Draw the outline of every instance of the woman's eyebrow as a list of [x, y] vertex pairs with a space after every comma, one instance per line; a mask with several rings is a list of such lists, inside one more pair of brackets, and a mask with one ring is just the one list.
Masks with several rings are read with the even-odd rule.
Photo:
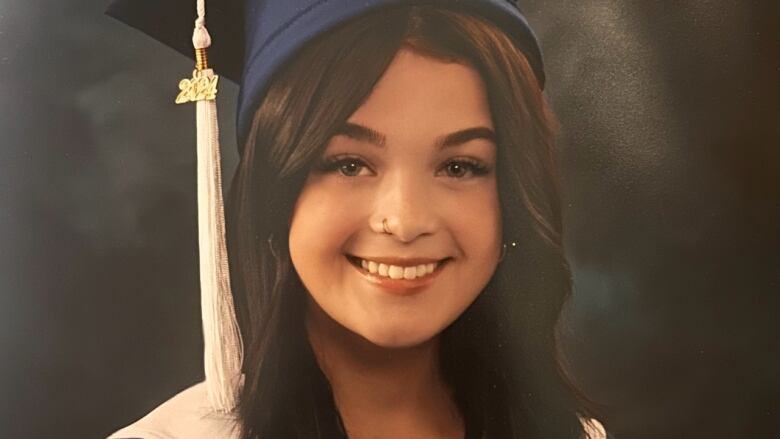
[[437, 140], [436, 145], [441, 149], [452, 146], [460, 145], [476, 139], [484, 139], [496, 144], [496, 137], [495, 133], [492, 129], [482, 126], [480, 127], [474, 127], [458, 131], [445, 136], [441, 139]]
[[[460, 145], [475, 139], [484, 139], [496, 143], [496, 134], [492, 129], [482, 126], [457, 131], [437, 139], [436, 146], [440, 149]], [[381, 148], [385, 147], [386, 139], [385, 135], [371, 128], [356, 123], [346, 122], [336, 133], [336, 135], [344, 135], [355, 140], [362, 141]]]

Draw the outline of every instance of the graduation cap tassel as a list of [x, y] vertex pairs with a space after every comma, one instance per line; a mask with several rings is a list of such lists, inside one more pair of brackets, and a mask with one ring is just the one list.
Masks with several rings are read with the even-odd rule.
[[210, 404], [215, 411], [230, 412], [236, 407], [241, 384], [241, 369], [243, 357], [242, 341], [234, 309], [230, 283], [225, 234], [224, 208], [222, 195], [217, 113], [215, 101], [219, 77], [207, 65], [206, 50], [212, 42], [205, 26], [205, 0], [197, 0], [197, 17], [192, 39], [196, 54], [196, 66], [192, 78], [182, 80], [179, 85], [181, 91], [175, 103], [196, 102], [197, 134], [198, 206], [201, 300], [204, 341], [204, 361], [207, 391]]

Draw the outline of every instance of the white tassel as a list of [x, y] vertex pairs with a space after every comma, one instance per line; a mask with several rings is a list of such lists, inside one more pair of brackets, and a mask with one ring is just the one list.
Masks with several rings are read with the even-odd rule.
[[[218, 411], [231, 411], [236, 405], [243, 350], [231, 292], [225, 236], [224, 213], [221, 183], [220, 154], [216, 105], [214, 100], [201, 100], [196, 103], [197, 118], [198, 194], [200, 259], [201, 297], [204, 338], [204, 354], [205, 372], [209, 399], [213, 408]], [[211, 76], [211, 69], [201, 72]]]
[[[198, 208], [201, 300], [204, 342], [204, 362], [207, 391], [210, 404], [215, 411], [230, 412], [236, 407], [242, 382], [241, 369], [243, 358], [243, 346], [235, 312], [231, 290], [225, 234], [224, 210], [221, 180], [220, 151], [216, 103], [211, 93], [211, 98], [198, 97], [196, 101], [197, 138]], [[193, 43], [196, 49], [205, 49], [212, 43], [205, 27], [205, 13], [204, 0], [198, 0], [198, 17], [193, 35]], [[198, 69], [191, 83], [193, 87], [199, 77], [208, 79], [215, 94], [216, 78], [204, 59], [198, 63]]]

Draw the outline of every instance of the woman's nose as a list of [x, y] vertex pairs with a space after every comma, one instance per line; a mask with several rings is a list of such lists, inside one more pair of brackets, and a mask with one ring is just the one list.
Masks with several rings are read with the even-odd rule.
[[431, 183], [425, 181], [421, 178], [403, 173], [398, 173], [382, 182], [379, 188], [379, 192], [375, 198], [375, 217], [372, 223], [379, 225], [378, 231], [385, 231], [382, 223], [386, 219], [386, 230], [402, 242], [411, 242], [420, 236], [433, 234], [440, 223], [436, 212], [438, 203], [434, 196]]

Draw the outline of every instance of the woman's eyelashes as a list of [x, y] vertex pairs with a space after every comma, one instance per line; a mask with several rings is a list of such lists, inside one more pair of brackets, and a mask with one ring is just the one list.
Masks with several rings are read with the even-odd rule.
[[[362, 171], [372, 172], [366, 163], [361, 159], [353, 156], [337, 155], [338, 156], [325, 157], [316, 164], [315, 169], [321, 173], [330, 173], [337, 172], [344, 177], [358, 177], [363, 175]], [[448, 175], [446, 176], [456, 179], [462, 179], [468, 176], [476, 177], [480, 176], [484, 176], [490, 173], [492, 168], [475, 159], [465, 157], [447, 160], [440, 169]]]
[[330, 157], [325, 157], [318, 162], [314, 168], [321, 173], [328, 173], [339, 172], [341, 176], [350, 177], [355, 177], [360, 176], [360, 169], [369, 169], [363, 160], [355, 157], [342, 155], [337, 155]]
[[463, 171], [469, 172], [474, 176], [483, 176], [488, 175], [491, 169], [487, 166], [476, 160], [468, 158], [463, 158], [459, 159], [454, 159], [449, 161], [445, 164], [444, 168], [450, 171], [456, 171], [452, 174], [449, 175], [454, 178], [463, 178]]

